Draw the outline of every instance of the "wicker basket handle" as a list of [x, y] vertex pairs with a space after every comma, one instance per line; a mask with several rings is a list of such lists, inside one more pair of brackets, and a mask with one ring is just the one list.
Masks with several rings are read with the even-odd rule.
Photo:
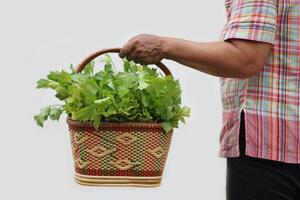
[[[76, 72], [79, 73], [85, 68], [85, 66], [97, 57], [103, 54], [108, 53], [119, 53], [121, 49], [119, 48], [106, 48], [108, 49], [103, 49], [94, 53], [93, 53], [83, 60], [77, 67]], [[159, 62], [160, 63], [154, 64], [158, 67], [163, 71], [166, 76], [169, 75], [173, 76], [172, 75], [170, 71], [163, 63]]]

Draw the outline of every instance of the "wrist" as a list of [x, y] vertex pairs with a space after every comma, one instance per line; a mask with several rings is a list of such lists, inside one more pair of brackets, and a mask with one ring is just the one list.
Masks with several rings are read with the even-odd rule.
[[162, 57], [166, 59], [170, 59], [170, 49], [171, 39], [167, 37], [161, 37], [161, 49]]

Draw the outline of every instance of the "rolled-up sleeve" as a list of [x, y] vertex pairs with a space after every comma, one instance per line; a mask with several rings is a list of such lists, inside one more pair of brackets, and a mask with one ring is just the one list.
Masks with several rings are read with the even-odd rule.
[[228, 22], [225, 27], [223, 38], [224, 41], [231, 39], [244, 39], [263, 42], [274, 44], [276, 30], [277, 24], [277, 0], [232, 0], [229, 16]]

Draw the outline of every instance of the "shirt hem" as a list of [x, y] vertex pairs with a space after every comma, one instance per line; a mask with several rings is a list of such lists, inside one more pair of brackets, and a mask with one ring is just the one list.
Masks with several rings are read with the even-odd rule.
[[260, 42], [268, 43], [274, 45], [275, 37], [275, 36], [274, 32], [266, 31], [267, 30], [248, 29], [236, 28], [232, 28], [228, 30], [227, 30], [224, 35], [223, 41], [226, 41], [230, 39], [242, 39]]
[[[293, 157], [294, 156], [289, 156], [289, 154], [295, 155], [292, 153], [281, 153], [286, 155], [286, 159], [281, 158], [278, 159], [267, 156], [261, 155], [255, 155], [250, 152], [246, 150], [245, 155], [256, 158], [262, 159], [275, 161], [283, 163], [296, 164], [300, 164], [300, 160], [296, 161], [295, 160]], [[238, 153], [232, 154], [231, 152], [235, 151], [231, 149], [232, 150], [220, 150], [219, 153], [219, 157], [222, 158], [234, 158], [239, 157], [239, 155]], [[280, 153], [275, 151], [270, 154], [278, 154]], [[238, 148], [238, 146], [234, 147], [233, 148], [233, 149]]]

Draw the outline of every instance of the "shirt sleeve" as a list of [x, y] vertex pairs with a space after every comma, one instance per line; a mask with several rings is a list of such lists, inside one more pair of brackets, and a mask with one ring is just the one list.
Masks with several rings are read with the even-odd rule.
[[244, 39], [263, 42], [274, 44], [276, 30], [277, 24], [277, 0], [232, 0], [228, 21], [225, 27], [223, 39], [225, 41], [229, 39]]

